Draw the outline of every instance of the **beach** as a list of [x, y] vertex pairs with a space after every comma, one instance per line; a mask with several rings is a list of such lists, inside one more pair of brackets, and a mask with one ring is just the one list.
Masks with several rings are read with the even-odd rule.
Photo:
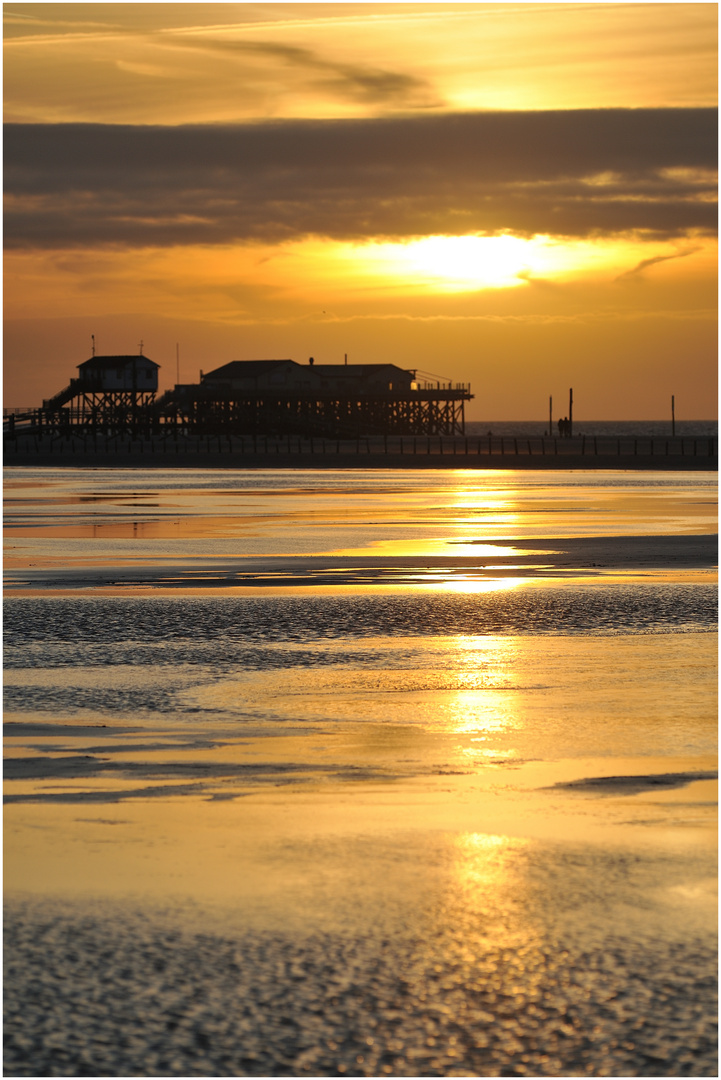
[[712, 4], [81, 4], [4, 5], [4, 497], [4, 1060], [6, 1077], [718, 1077], [718, 12]]
[[716, 1076], [716, 476], [710, 471], [349, 470], [85, 469], [6, 469], [5, 729], [6, 1075], [591, 1075]]

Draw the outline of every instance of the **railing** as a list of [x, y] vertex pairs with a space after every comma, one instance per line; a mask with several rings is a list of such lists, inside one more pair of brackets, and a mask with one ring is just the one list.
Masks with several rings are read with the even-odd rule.
[[412, 389], [430, 392], [453, 392], [470, 393], [471, 384], [444, 382], [434, 382], [414, 380]]
[[135, 437], [128, 434], [109, 435], [78, 431], [52, 432], [13, 430], [10, 421], [5, 440], [6, 459], [11, 462], [13, 454], [31, 455], [56, 452], [89, 455], [192, 455], [228, 455], [257, 458], [300, 457], [321, 455], [347, 458], [360, 455], [395, 459], [413, 457], [450, 464], [451, 459], [460, 468], [490, 464], [513, 468], [515, 463], [533, 458], [538, 465], [561, 465], [565, 459], [573, 466], [616, 467], [620, 461], [629, 469], [642, 459], [645, 464], [657, 463], [660, 468], [666, 459], [705, 459], [713, 462], [717, 455], [717, 439], [713, 437], [586, 437], [560, 438], [544, 437], [416, 435], [361, 436], [354, 438], [332, 438], [295, 435], [271, 436], [260, 435], [196, 434], [170, 424], [165, 433]]

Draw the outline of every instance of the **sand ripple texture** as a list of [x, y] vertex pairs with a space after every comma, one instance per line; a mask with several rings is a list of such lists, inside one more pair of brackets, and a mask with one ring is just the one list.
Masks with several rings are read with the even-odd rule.
[[550, 940], [501, 943], [481, 927], [455, 922], [429, 938], [388, 926], [359, 935], [317, 931], [302, 936], [270, 930], [245, 934], [202, 933], [135, 913], [72, 912], [46, 904], [14, 904], [5, 915], [5, 1076], [384, 1076], [717, 1076], [714, 956], [706, 946], [687, 942], [611, 940], [575, 953]]
[[298, 643], [386, 636], [513, 634], [615, 634], [715, 632], [718, 625], [718, 592], [715, 584], [674, 585], [618, 585], [465, 595], [452, 594], [387, 596], [227, 597], [196, 598], [114, 597], [71, 599], [61, 598], [13, 598], [4, 600], [5, 667], [36, 662], [30, 650], [37, 649], [44, 665], [76, 663], [77, 646], [83, 646], [81, 663], [93, 662], [92, 649], [98, 650], [96, 662], [160, 663], [173, 646], [172, 663], [204, 661], [207, 648], [215, 662], [245, 660], [238, 647], [280, 641]]

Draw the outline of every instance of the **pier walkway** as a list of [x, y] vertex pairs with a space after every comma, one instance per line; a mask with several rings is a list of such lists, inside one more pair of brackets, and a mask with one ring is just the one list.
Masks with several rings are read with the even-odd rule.
[[294, 436], [268, 436], [188, 435], [175, 431], [166, 435], [141, 438], [73, 433], [64, 435], [18, 432], [4, 440], [4, 465], [11, 466], [143, 467], [310, 468], [432, 468], [695, 469], [717, 469], [717, 439], [712, 437], [574, 437], [570, 438], [487, 436], [377, 436], [352, 439], [303, 438]]

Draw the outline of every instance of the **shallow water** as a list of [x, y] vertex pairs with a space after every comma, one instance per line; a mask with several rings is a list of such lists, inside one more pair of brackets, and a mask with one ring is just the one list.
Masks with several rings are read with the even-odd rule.
[[716, 588], [715, 583], [715, 476], [710, 474], [218, 473], [14, 469], [6, 477], [5, 724], [6, 1074], [32, 1075], [715, 1075]]

